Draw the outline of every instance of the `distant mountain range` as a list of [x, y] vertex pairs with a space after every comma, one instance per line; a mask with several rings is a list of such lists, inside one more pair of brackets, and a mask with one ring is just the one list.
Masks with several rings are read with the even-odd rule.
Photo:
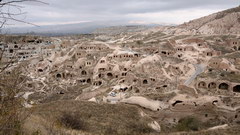
[[2, 30], [2, 33], [11, 34], [26, 34], [37, 35], [56, 36], [66, 35], [77, 34], [90, 34], [94, 32], [99, 33], [106, 33], [109, 26], [113, 31], [113, 29], [116, 25], [115, 31], [117, 27], [118, 31], [122, 31], [120, 29], [121, 26], [123, 29], [123, 31], [126, 31], [126, 27], [127, 27], [127, 31], [131, 31], [130, 27], [131, 28], [135, 30], [135, 32], [137, 27], [140, 31], [140, 29], [144, 29], [148, 27], [158, 26], [155, 24], [144, 25], [132, 24], [125, 23], [123, 22], [109, 21], [107, 22], [87, 22], [74, 24], [54, 25], [48, 25], [36, 27], [37, 26], [27, 27], [22, 27], [10, 28], [6, 28]]
[[92, 33], [97, 34], [108, 34], [112, 35], [124, 33], [139, 32], [144, 31], [157, 25], [127, 25], [125, 26], [116, 26], [101, 28], [97, 29]]
[[2, 29], [2, 33], [7, 34], [27, 34], [36, 35], [55, 36], [81, 34], [89, 34], [93, 33], [100, 34], [117, 34], [125, 32], [134, 32], [143, 31], [149, 28], [156, 26], [160, 26], [159, 30], [169, 34], [189, 35], [196, 34], [206, 34], [210, 35], [215, 34], [240, 34], [240, 5], [239, 7], [233, 8], [216, 13], [197, 19], [188, 22], [180, 25], [169, 25], [165, 28], [166, 24], [159, 25], [157, 24], [150, 24], [142, 25], [120, 21], [101, 21], [78, 23], [74, 24], [54, 25], [35, 27], [8, 28]]

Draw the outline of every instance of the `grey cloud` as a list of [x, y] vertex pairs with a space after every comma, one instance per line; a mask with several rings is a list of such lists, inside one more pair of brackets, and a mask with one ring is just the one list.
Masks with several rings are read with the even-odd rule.
[[[62, 21], [60, 22], [69, 21], [75, 21], [80, 20], [84, 21], [91, 20], [89, 21], [106, 20], [121, 20], [132, 19], [125, 17], [129, 14], [138, 14], [147, 13], [164, 12], [180, 10], [193, 9], [214, 9], [218, 10], [230, 8], [235, 7], [239, 4], [237, 0], [41, 0], [50, 4], [48, 5], [37, 3], [26, 3], [22, 5], [25, 6], [25, 11], [30, 12], [27, 16], [27, 21], [38, 22], [45, 22]], [[131, 18], [138, 20], [142, 18]]]
[[59, 10], [74, 11], [79, 11], [84, 13], [88, 12], [89, 13], [107, 13], [109, 12], [122, 14], [129, 13], [138, 13], [155, 12], [160, 11], [173, 10], [189, 8], [209, 8], [213, 7], [217, 8], [222, 7], [227, 7], [231, 6], [238, 5], [238, 1], [236, 0], [120, 0], [68, 0], [70, 1], [62, 0], [49, 0], [48, 2], [52, 8]]

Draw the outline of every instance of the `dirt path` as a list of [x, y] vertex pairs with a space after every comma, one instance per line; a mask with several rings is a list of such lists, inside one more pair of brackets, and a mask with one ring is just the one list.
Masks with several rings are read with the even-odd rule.
[[100, 88], [90, 92], [87, 92], [83, 93], [76, 98], [76, 100], [88, 100], [94, 97], [96, 97], [96, 96], [101, 94], [104, 93], [110, 89], [108, 88], [102, 87], [104, 88]]
[[199, 64], [195, 64], [197, 65], [194, 65], [195, 69], [195, 73], [187, 80], [185, 81], [184, 85], [189, 86], [196, 77], [203, 72], [204, 72], [205, 68], [205, 66]]

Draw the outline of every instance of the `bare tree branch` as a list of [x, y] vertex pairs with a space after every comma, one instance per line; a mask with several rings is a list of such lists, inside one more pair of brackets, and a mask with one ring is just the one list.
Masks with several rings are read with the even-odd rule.
[[[25, 7], [18, 5], [21, 3], [28, 2], [32, 2], [48, 5], [48, 3], [38, 0], [8, 0], [6, 1], [0, 1], [0, 19], [3, 21], [0, 21], [1, 25], [0, 24], [1, 28], [0, 26], [1, 29], [6, 23], [6, 22], [10, 20], [23, 23], [35, 26], [38, 26], [33, 23], [28, 22], [21, 19], [17, 19], [16, 16], [22, 15], [27, 13], [26, 12], [22, 12], [22, 8], [23, 8]], [[10, 11], [10, 8], [15, 8], [13, 9], [18, 10], [18, 13], [14, 13]], [[3, 10], [6, 8], [8, 8], [8, 10], [6, 11]]]
[[14, 3], [18, 3], [29, 2], [36, 2], [44, 4], [48, 4], [48, 3], [38, 0], [9, 0], [11, 1], [4, 2], [0, 2], [0, 7], [2, 7], [6, 5], [10, 5]]
[[[25, 85], [27, 77], [24, 77], [21, 72], [22, 70], [21, 64], [18, 64], [18, 60], [18, 54], [16, 50], [10, 55], [8, 60], [4, 59], [5, 55], [4, 54], [9, 50], [3, 46], [1, 50], [0, 51], [0, 134], [22, 134], [21, 127], [22, 122], [28, 117], [30, 113], [26, 114], [24, 114], [24, 109], [25, 109], [24, 105], [27, 101], [22, 96], [18, 96], [20, 92], [23, 92], [26, 85]], [[43, 4], [47, 4], [47, 3], [37, 0], [0, 0], [0, 31], [3, 26], [7, 25], [7, 22], [11, 20], [12, 21], [19, 22], [36, 26], [38, 26], [34, 24], [17, 18], [17, 17], [27, 13], [22, 11], [23, 6], [18, 4], [28, 2], [35, 2]], [[10, 12], [13, 7], [15, 12]], [[17, 64], [17, 68], [15, 68], [16, 64]], [[7, 72], [10, 71], [9, 73]]]

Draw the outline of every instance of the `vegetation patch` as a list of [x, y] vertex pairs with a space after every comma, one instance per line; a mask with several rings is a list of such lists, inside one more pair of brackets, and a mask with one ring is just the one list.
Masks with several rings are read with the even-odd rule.
[[88, 126], [87, 124], [82, 117], [78, 115], [80, 114], [63, 113], [65, 114], [62, 114], [61, 118], [60, 116], [59, 122], [62, 124], [67, 128], [73, 129], [76, 130], [82, 130], [86, 131]]
[[52, 103], [46, 104], [35, 108], [36, 112], [32, 114], [39, 116], [44, 119], [50, 121], [57, 121], [55, 127], [59, 127], [60, 129], [65, 128], [65, 129], [95, 134], [106, 134], [104, 135], [112, 134], [116, 135], [129, 134], [145, 134], [154, 133], [154, 130], [147, 125], [151, 122], [151, 119], [147, 117], [143, 117], [141, 116], [138, 108], [134, 106], [122, 104], [113, 105], [107, 104], [98, 104], [90, 102], [74, 101], [58, 101]]
[[202, 124], [201, 121], [200, 121], [197, 119], [193, 117], [187, 117], [180, 119], [177, 126], [176, 127], [177, 131], [198, 131], [202, 128]]

